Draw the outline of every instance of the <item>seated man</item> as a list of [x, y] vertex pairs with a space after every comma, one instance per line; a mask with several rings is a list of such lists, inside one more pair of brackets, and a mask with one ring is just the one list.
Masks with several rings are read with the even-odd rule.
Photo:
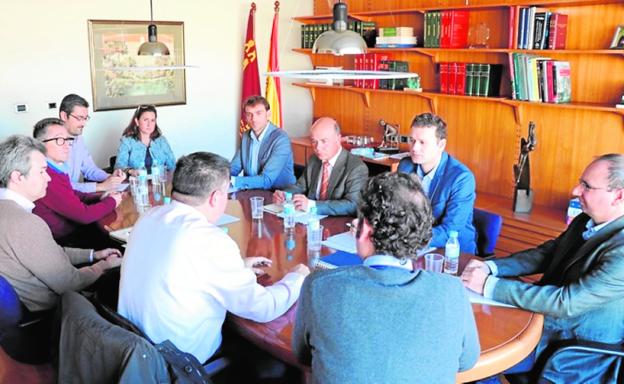
[[[82, 133], [87, 122], [90, 118], [88, 111], [89, 104], [85, 99], [78, 95], [74, 94], [69, 94], [63, 98], [60, 105], [59, 112], [59, 118], [63, 121], [65, 126], [74, 139], [74, 143], [71, 149], [70, 155], [66, 165], [68, 174], [74, 189], [83, 192], [95, 192], [113, 190], [125, 179], [125, 175], [122, 170], [117, 170], [110, 175], [95, 165], [82, 137]], [[92, 182], [80, 182], [82, 175]]]
[[[118, 250], [106, 249], [96, 252], [90, 249], [61, 248], [54, 240], [48, 226], [41, 218], [31, 213], [34, 206], [33, 201], [42, 198], [46, 193], [46, 187], [50, 179], [46, 169], [45, 147], [38, 141], [24, 136], [14, 135], [0, 143], [0, 274], [6, 278], [15, 289], [25, 307], [31, 311], [40, 311], [54, 307], [59, 296], [66, 291], [83, 289], [97, 280], [103, 272], [120, 264], [120, 254]], [[87, 264], [92, 264], [77, 268], [72, 265]]]
[[364, 265], [314, 272], [304, 282], [298, 306], [292, 342], [293, 350], [301, 363], [311, 365], [315, 383], [453, 383], [457, 372], [471, 368], [478, 360], [480, 349], [473, 312], [466, 293], [459, 280], [449, 275], [414, 269], [412, 259], [430, 241], [432, 220], [430, 205], [416, 177], [400, 173], [383, 173], [369, 180], [362, 196], [356, 238], [357, 251]]
[[[263, 96], [252, 96], [244, 102], [244, 109], [245, 117], [251, 129], [243, 133], [240, 145], [231, 163], [232, 186], [238, 189], [266, 189], [283, 188], [295, 182], [293, 167], [293, 156], [291, 142], [285, 131], [275, 126], [269, 122], [270, 108], [268, 101]], [[238, 176], [242, 169], [244, 175]]]
[[305, 276], [310, 272], [306, 266], [299, 264], [272, 286], [264, 287], [258, 284], [252, 266], [271, 261], [262, 257], [242, 258], [238, 246], [216, 223], [226, 208], [231, 164], [220, 156], [204, 152], [198, 152], [179, 158], [174, 172], [171, 204], [154, 208], [142, 215], [133, 228], [121, 270], [120, 293], [118, 311], [135, 324], [156, 343], [169, 339], [181, 350], [193, 354], [201, 363], [210, 358], [221, 345], [221, 329], [227, 310], [238, 316], [260, 322], [268, 322], [284, 314], [296, 300]]
[[410, 157], [401, 160], [398, 167], [398, 171], [408, 173], [415, 173], [420, 177], [423, 188], [431, 202], [434, 218], [433, 235], [430, 246], [438, 248], [444, 247], [449, 237], [450, 231], [454, 230], [459, 232], [460, 251], [475, 254], [476, 250], [476, 233], [472, 223], [475, 198], [475, 178], [471, 171], [463, 164], [449, 155], [445, 150], [447, 133], [446, 123], [439, 117], [428, 113], [424, 113], [415, 117], [411, 125], [410, 148]]
[[54, 118], [47, 118], [40, 121], [35, 125], [33, 133], [34, 138], [45, 144], [47, 155], [47, 173], [51, 179], [44, 197], [36, 201], [33, 213], [39, 216], [48, 224], [55, 239], [59, 244], [83, 247], [93, 244], [97, 248], [110, 244], [108, 234], [99, 228], [97, 221], [112, 213], [122, 200], [122, 193], [114, 192], [104, 196], [79, 192], [72, 188], [65, 164], [68, 158], [74, 138], [69, 135], [61, 120]]
[[[537, 247], [503, 258], [485, 262], [473, 260], [467, 265], [461, 277], [467, 287], [489, 298], [545, 315], [544, 328], [541, 339], [535, 351], [537, 358], [546, 347], [556, 345], [560, 340], [579, 339], [608, 343], [621, 343], [624, 339], [624, 242], [624, 154], [610, 154], [598, 157], [585, 169], [572, 193], [580, 199], [583, 213], [577, 216], [560, 236]], [[577, 360], [571, 359], [565, 371], [557, 372], [561, 367], [556, 367], [545, 376], [553, 382], [615, 382], [593, 376], [599, 372], [610, 372], [607, 368], [613, 360], [603, 359], [598, 355], [581, 357], [577, 355]], [[536, 285], [517, 280], [504, 278], [542, 273], [543, 277]]]
[[[348, 216], [355, 215], [362, 189], [368, 177], [368, 169], [361, 159], [342, 149], [340, 128], [335, 120], [327, 117], [321, 117], [313, 124], [310, 130], [310, 135], [314, 151], [314, 155], [309, 158], [306, 168], [296, 184], [288, 187], [285, 191], [295, 193], [293, 199], [296, 209], [307, 210], [309, 200], [316, 200], [317, 214], [335, 216], [343, 215]], [[273, 195], [273, 201], [279, 204], [285, 200], [285, 192], [277, 189]]]

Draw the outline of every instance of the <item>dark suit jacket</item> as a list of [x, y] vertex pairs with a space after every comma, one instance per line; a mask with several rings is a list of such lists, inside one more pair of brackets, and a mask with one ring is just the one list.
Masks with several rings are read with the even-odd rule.
[[[620, 217], [603, 228], [586, 241], [581, 238], [589, 217], [584, 213], [575, 218], [566, 231], [555, 239], [546, 242], [538, 247], [503, 258], [494, 261], [498, 270], [497, 276], [502, 277], [544, 273], [543, 278], [535, 285], [508, 279], [500, 279], [493, 288], [493, 299], [516, 305], [527, 310], [544, 314], [545, 318], [543, 334], [536, 351], [538, 355], [548, 344], [558, 340], [579, 339], [609, 343], [622, 343], [624, 339], [624, 217]], [[579, 359], [577, 373], [605, 369], [606, 360], [596, 361], [589, 364], [587, 359]], [[573, 382], [564, 380], [554, 382]]]
[[[318, 214], [324, 215], [337, 216], [343, 215], [348, 216], [353, 216], [356, 214], [357, 206], [361, 196], [361, 192], [368, 177], [368, 168], [359, 157], [353, 155], [343, 148], [332, 170], [328, 187], [328, 200], [323, 201], [319, 200], [316, 203]], [[316, 155], [312, 155], [309, 160], [306, 168], [301, 176], [294, 185], [286, 190], [290, 192], [304, 194], [310, 199], [316, 200], [316, 191], [321, 176], [322, 166], [322, 162]]]

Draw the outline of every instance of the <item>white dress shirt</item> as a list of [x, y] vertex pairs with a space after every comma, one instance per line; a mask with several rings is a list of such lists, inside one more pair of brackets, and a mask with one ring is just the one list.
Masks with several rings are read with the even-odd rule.
[[157, 344], [169, 338], [180, 350], [193, 354], [201, 363], [211, 357], [221, 344], [221, 329], [227, 310], [238, 316], [260, 322], [271, 321], [286, 312], [298, 298], [304, 278], [301, 274], [291, 272], [273, 286], [265, 287], [258, 284], [254, 272], [245, 266], [236, 243], [220, 228], [212, 224], [197, 209], [173, 200], [169, 205], [161, 206], [144, 213], [131, 232], [122, 265], [118, 311], [134, 323]]
[[7, 188], [0, 188], [0, 200], [11, 200], [18, 204], [21, 207], [28, 212], [32, 212], [35, 206], [35, 204], [22, 195], [18, 193]]
[[[335, 156], [328, 160], [329, 164], [328, 180], [329, 179], [331, 178], [331, 174], [332, 172], [338, 157], [343, 149], [341, 147]], [[322, 183], [323, 165], [323, 162], [321, 162], [321, 166], [315, 196], [317, 200], [319, 199], [320, 191]]]

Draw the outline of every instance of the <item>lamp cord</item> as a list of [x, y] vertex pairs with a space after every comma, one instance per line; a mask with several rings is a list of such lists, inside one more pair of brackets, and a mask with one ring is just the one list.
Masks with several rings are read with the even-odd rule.
[[150, 21], [153, 22], [153, 13], [152, 0], [150, 0]]

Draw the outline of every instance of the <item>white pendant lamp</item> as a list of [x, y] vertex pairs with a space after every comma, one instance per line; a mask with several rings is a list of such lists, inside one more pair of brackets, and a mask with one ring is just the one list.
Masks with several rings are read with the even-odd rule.
[[315, 41], [312, 49], [312, 53], [331, 54], [339, 56], [345, 55], [360, 54], [366, 53], [367, 45], [362, 36], [352, 31], [347, 29], [347, 21], [348, 17], [347, 4], [340, 2], [334, 5], [333, 10], [333, 29], [322, 33]]
[[152, 0], [150, 0], [150, 19], [151, 23], [148, 27], [148, 42], [141, 44], [138, 51], [138, 55], [162, 56], [166, 56], [170, 55], [169, 50], [165, 44], [157, 41], [157, 26], [153, 22], [153, 13]]

